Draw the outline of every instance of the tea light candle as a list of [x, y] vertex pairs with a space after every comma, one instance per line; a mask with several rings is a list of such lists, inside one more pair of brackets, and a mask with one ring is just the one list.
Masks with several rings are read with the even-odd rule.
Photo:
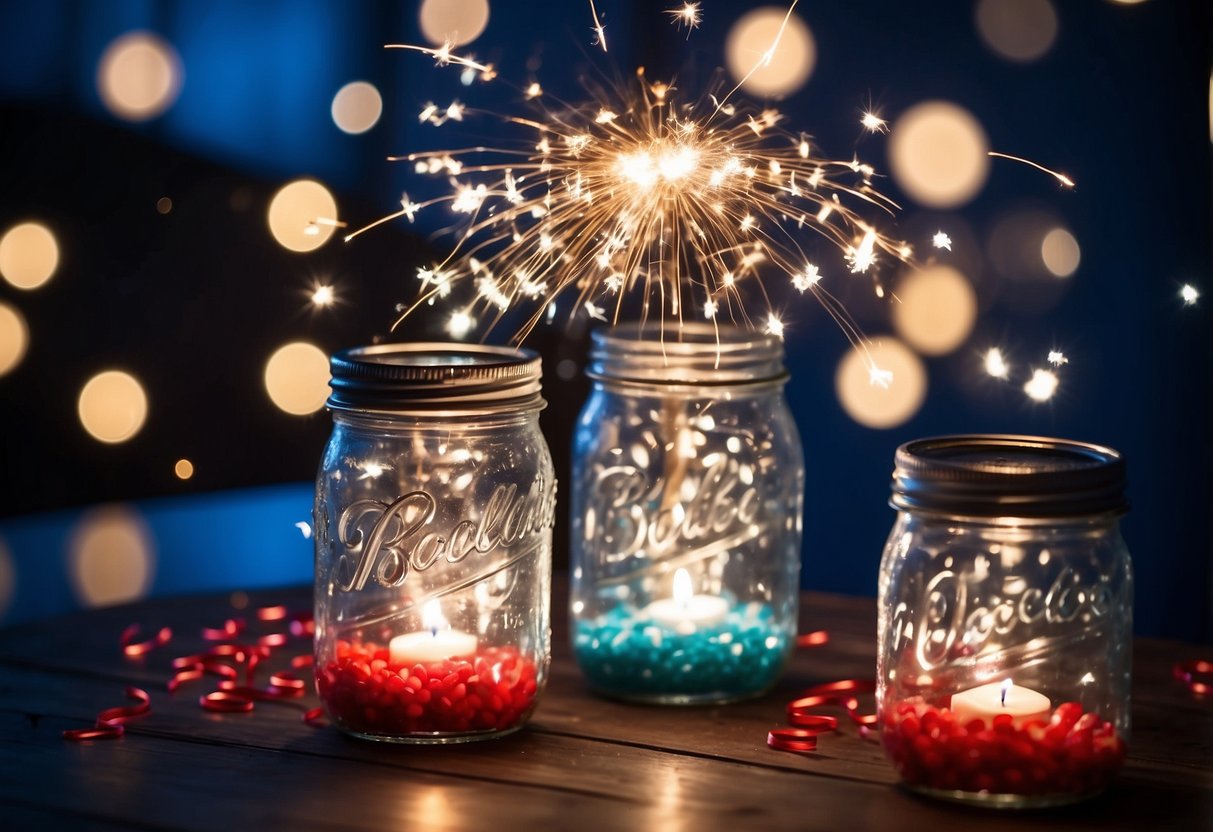
[[688, 570], [680, 568], [676, 571], [673, 586], [673, 598], [656, 600], [646, 608], [645, 612], [653, 621], [681, 634], [694, 633], [699, 627], [708, 627], [724, 621], [729, 611], [728, 603], [721, 597], [694, 593], [692, 582]]
[[408, 665], [441, 661], [452, 657], [469, 656], [476, 652], [478, 641], [474, 635], [451, 629], [441, 610], [438, 600], [434, 599], [424, 606], [422, 612], [422, 622], [425, 630], [407, 633], [394, 637], [389, 644], [390, 661], [394, 665]]
[[1015, 727], [1020, 727], [1032, 720], [1037, 719], [1045, 721], [1049, 719], [1052, 708], [1049, 698], [1030, 688], [1014, 685], [1009, 678], [1000, 683], [991, 683], [954, 694], [951, 699], [950, 709], [956, 716], [960, 723], [964, 724], [974, 719], [980, 719], [990, 725], [996, 715], [1006, 714], [1011, 716]]

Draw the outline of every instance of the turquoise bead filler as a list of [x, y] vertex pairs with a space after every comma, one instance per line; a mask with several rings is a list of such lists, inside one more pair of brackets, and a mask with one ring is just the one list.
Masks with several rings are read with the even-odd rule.
[[738, 699], [760, 694], [774, 684], [783, 669], [794, 635], [777, 619], [771, 606], [760, 602], [731, 606], [723, 621], [686, 631], [657, 622], [629, 605], [619, 605], [601, 615], [576, 622], [574, 649], [579, 666], [593, 687], [605, 694], [625, 698], [671, 703]]

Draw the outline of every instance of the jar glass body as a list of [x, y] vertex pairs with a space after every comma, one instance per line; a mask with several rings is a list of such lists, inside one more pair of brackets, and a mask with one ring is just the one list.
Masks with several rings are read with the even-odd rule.
[[338, 412], [317, 478], [315, 512], [315, 664], [318, 693], [330, 719], [341, 730], [369, 739], [408, 742], [452, 742], [497, 736], [517, 729], [527, 720], [546, 681], [550, 654], [551, 531], [556, 489], [550, 455], [538, 425], [537, 408], [512, 413], [417, 416]]
[[1008, 807], [1033, 807], [1071, 802], [1101, 791], [1122, 765], [1129, 736], [1133, 577], [1130, 555], [1122, 539], [1117, 514], [1051, 519], [969, 518], [901, 510], [884, 549], [879, 581], [877, 698], [883, 746], [907, 786], [946, 799]]
[[803, 451], [779, 380], [727, 385], [638, 383], [598, 378], [580, 415], [574, 439], [571, 520], [571, 628], [575, 658], [591, 686], [600, 693], [629, 700], [673, 704], [728, 701], [759, 695], [775, 684], [794, 645], [797, 623], [804, 478]]

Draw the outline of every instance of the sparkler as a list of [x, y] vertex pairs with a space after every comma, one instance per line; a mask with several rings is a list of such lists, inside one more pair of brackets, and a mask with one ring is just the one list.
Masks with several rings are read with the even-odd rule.
[[[884, 233], [879, 225], [899, 208], [873, 187], [874, 169], [857, 159], [833, 160], [819, 155], [807, 135], [784, 129], [782, 113], [731, 101], [740, 84], [722, 95], [720, 82], [699, 98], [687, 98], [670, 83], [652, 80], [639, 68], [630, 82], [609, 88], [589, 87], [589, 100], [581, 105], [550, 101], [536, 81], [520, 92], [536, 114], [502, 116], [532, 136], [518, 147], [476, 147], [392, 157], [412, 163], [417, 173], [447, 177], [451, 192], [417, 204], [405, 196], [400, 210], [348, 236], [348, 240], [382, 223], [443, 203], [466, 218], [453, 251], [443, 262], [419, 270], [420, 296], [396, 321], [470, 283], [472, 295], [454, 295], [449, 327], [463, 335], [487, 317], [486, 332], [517, 308], [531, 313], [514, 337], [520, 341], [552, 308], [558, 296], [574, 296], [573, 313], [616, 322], [635, 312], [643, 319], [655, 316], [677, 328], [685, 318], [729, 321], [782, 337], [785, 326], [773, 304], [769, 283], [779, 273], [800, 293], [813, 293], [855, 346], [864, 346], [860, 331], [825, 284], [842, 278], [842, 263], [823, 262], [801, 241], [815, 233], [852, 274], [867, 274], [880, 292], [881, 267], [910, 261], [911, 246]], [[450, 44], [435, 48], [403, 44], [390, 46], [422, 53], [490, 81], [497, 76], [493, 66], [454, 53]], [[470, 118], [474, 112], [455, 101], [445, 108], [429, 102], [419, 120], [434, 125]], [[692, 29], [700, 20], [699, 3], [687, 3], [666, 12], [674, 22]], [[591, 2], [596, 43], [606, 51], [605, 31]], [[864, 128], [878, 132], [885, 124], [876, 114], [864, 113]], [[754, 67], [771, 60], [783, 28]]]

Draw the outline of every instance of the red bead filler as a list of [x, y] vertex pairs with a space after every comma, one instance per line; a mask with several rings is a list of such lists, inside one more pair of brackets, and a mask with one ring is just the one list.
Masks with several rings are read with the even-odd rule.
[[1024, 795], [1085, 794], [1103, 789], [1123, 764], [1127, 748], [1112, 724], [1074, 702], [1065, 703], [1056, 708], [1048, 721], [1034, 720], [1016, 728], [1010, 715], [997, 715], [990, 725], [978, 718], [962, 724], [949, 709], [904, 701], [885, 710], [880, 738], [906, 785], [948, 790]]
[[369, 735], [396, 736], [441, 733], [464, 733], [507, 730], [520, 724], [528, 715], [535, 703], [537, 684], [535, 664], [511, 647], [486, 649], [475, 656], [407, 666], [391, 664], [388, 650], [371, 643], [353, 644], [339, 640], [335, 658], [316, 674], [319, 694], [333, 720], [346, 729]]

